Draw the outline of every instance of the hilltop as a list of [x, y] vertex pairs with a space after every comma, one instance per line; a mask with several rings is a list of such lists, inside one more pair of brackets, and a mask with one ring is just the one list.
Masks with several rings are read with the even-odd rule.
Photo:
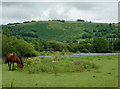
[[4, 25], [2, 26], [3, 34], [4, 32], [8, 32], [11, 34], [9, 35], [15, 36], [17, 35], [23, 38], [27, 41], [28, 41], [32, 38], [33, 39], [38, 39], [40, 38], [45, 40], [49, 40], [66, 41], [77, 41], [83, 39], [93, 38], [97, 37], [114, 38], [116, 38], [118, 34], [118, 28], [117, 24], [105, 23], [95, 23], [89, 22], [73, 21], [69, 21], [60, 20], [56, 21], [30, 21], [32, 22], [26, 21], [22, 23], [16, 23]]

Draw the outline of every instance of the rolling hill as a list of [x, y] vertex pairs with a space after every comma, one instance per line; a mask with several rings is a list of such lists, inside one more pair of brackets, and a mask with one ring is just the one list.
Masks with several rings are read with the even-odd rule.
[[64, 21], [66, 22], [58, 21], [35, 21], [27, 22], [28, 21], [21, 23], [16, 23], [4, 25], [2, 25], [3, 34], [4, 32], [8, 32], [11, 34], [9, 35], [15, 36], [17, 35], [22, 37], [27, 41], [31, 39], [31, 38], [35, 39], [39, 39], [40, 38], [45, 40], [49, 40], [66, 41], [76, 41], [78, 40], [92, 38], [99, 37], [116, 38], [118, 34], [118, 28], [117, 24], [112, 23], [94, 23], [88, 22], [72, 21]]

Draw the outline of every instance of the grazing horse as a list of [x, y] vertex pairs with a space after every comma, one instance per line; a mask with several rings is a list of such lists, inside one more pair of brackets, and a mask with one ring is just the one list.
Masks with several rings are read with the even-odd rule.
[[20, 69], [23, 69], [23, 63], [20, 57], [16, 54], [8, 54], [6, 58], [5, 63], [8, 63], [9, 69], [10, 71], [11, 69], [11, 65], [13, 62], [13, 67], [12, 71], [14, 71], [14, 62], [15, 64], [16, 62]]

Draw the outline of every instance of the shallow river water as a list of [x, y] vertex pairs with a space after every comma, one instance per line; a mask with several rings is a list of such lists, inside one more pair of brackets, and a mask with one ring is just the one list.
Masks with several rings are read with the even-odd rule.
[[[102, 55], [100, 56], [105, 55], [119, 55], [120, 53], [82, 53], [76, 54], [76, 53], [72, 55], [68, 55], [68, 57], [74, 57], [87, 56], [99, 56]], [[52, 56], [37, 56], [40, 58], [50, 57], [54, 57], [54, 55]]]

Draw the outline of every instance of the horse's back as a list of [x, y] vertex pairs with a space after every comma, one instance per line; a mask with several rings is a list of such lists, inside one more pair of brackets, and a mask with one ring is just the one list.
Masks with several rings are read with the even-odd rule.
[[13, 62], [17, 61], [16, 56], [16, 54], [11, 54], [13, 53], [9, 54], [8, 54], [6, 58], [7, 58], [6, 61], [8, 62], [10, 62], [15, 61]]

